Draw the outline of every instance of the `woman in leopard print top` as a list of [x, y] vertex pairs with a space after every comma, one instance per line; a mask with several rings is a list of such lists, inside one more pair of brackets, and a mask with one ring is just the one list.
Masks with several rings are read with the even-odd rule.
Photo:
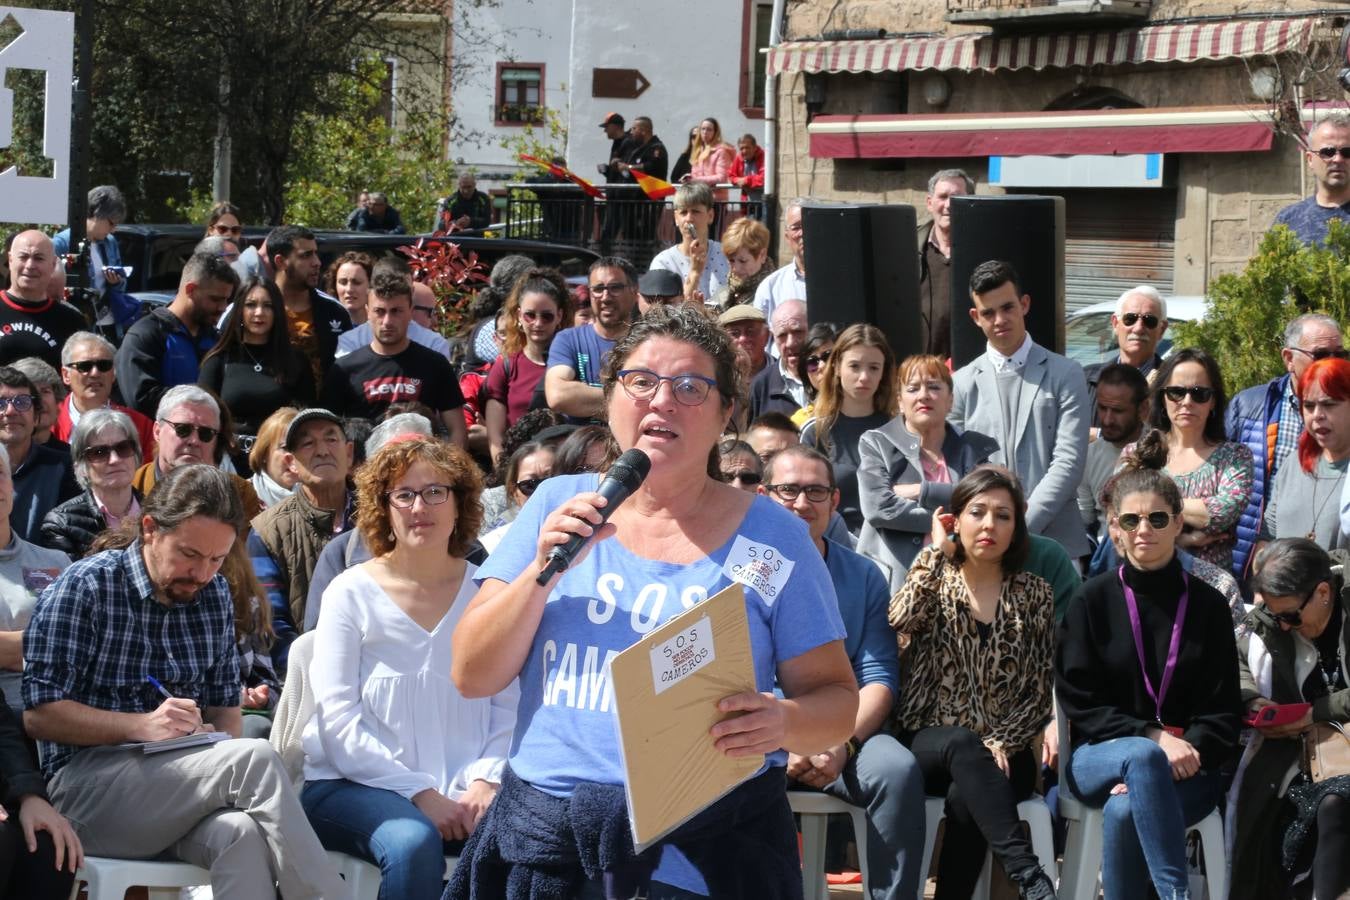
[[1053, 898], [1053, 888], [1019, 826], [1016, 804], [1032, 794], [1039, 765], [1032, 744], [1051, 714], [1053, 594], [1046, 580], [1020, 569], [1029, 547], [1024, 496], [1015, 476], [1002, 467], [980, 466], [960, 481], [952, 494], [953, 514], [938, 510], [933, 517], [932, 544], [919, 554], [889, 608], [889, 624], [909, 641], [908, 670], [898, 711], [898, 737], [918, 759], [928, 795], [947, 795], [946, 832], [939, 862], [937, 898], [969, 898], [989, 847], [1027, 898]]

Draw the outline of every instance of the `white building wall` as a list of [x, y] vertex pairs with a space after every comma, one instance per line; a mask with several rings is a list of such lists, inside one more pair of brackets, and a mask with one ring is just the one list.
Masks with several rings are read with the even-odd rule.
[[[517, 169], [514, 158], [500, 143], [519, 129], [493, 125], [496, 61], [545, 62], [545, 106], [557, 111], [568, 128], [568, 166], [584, 177], [597, 179], [596, 164], [608, 159], [609, 143], [598, 124], [608, 112], [618, 112], [631, 124], [634, 117], [644, 114], [653, 120], [655, 132], [670, 150], [672, 161], [683, 151], [690, 128], [709, 115], [719, 120], [728, 143], [749, 131], [762, 141], [763, 120], [750, 120], [739, 111], [744, 4], [735, 0], [684, 0], [677, 4], [655, 0], [502, 0], [495, 8], [473, 8], [469, 2], [456, 3], [457, 28], [453, 54], [454, 79], [453, 104], [461, 132], [482, 134], [476, 144], [464, 139], [450, 147], [451, 156], [481, 171], [480, 180]], [[638, 69], [652, 85], [636, 100], [591, 97], [594, 67]], [[460, 37], [476, 29], [502, 36], [496, 47]]]

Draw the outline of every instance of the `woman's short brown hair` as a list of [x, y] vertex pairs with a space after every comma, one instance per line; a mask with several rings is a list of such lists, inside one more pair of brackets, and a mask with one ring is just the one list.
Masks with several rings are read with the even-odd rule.
[[284, 440], [285, 433], [291, 422], [300, 411], [296, 408], [287, 406], [278, 409], [264, 420], [259, 429], [248, 455], [249, 468], [254, 472], [266, 472], [268, 460], [273, 449], [281, 445]]
[[356, 474], [356, 523], [362, 538], [375, 556], [385, 555], [395, 547], [386, 491], [416, 463], [425, 462], [444, 474], [455, 498], [457, 519], [448, 547], [448, 555], [460, 558], [465, 556], [476, 539], [483, 519], [483, 509], [481, 504], [482, 478], [476, 463], [461, 448], [433, 439], [419, 436], [389, 443], [367, 460]]

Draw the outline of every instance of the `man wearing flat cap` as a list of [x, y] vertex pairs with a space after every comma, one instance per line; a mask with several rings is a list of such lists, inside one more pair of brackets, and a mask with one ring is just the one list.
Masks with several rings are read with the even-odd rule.
[[639, 314], [644, 314], [654, 306], [675, 304], [683, 302], [683, 281], [677, 273], [664, 269], [656, 269], [642, 273], [638, 282], [638, 300]]
[[762, 311], [748, 304], [739, 304], [733, 306], [719, 316], [718, 323], [729, 336], [737, 349], [744, 351], [750, 362], [750, 368], [746, 375], [748, 382], [764, 369], [768, 360], [767, 345], [769, 334], [767, 321]]

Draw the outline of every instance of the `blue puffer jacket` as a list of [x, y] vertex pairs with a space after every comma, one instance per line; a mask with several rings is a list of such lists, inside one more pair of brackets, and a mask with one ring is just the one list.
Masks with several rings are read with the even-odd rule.
[[1265, 503], [1267, 483], [1273, 484], [1273, 473], [1269, 471], [1269, 462], [1267, 458], [1267, 434], [1269, 425], [1278, 418], [1283, 395], [1290, 375], [1286, 374], [1263, 385], [1257, 385], [1239, 392], [1228, 404], [1225, 419], [1225, 424], [1228, 440], [1244, 444], [1251, 450], [1254, 460], [1253, 485], [1250, 497], [1237, 525], [1237, 540], [1233, 556], [1233, 570], [1240, 583], [1244, 578], [1254, 542], [1260, 530]]

